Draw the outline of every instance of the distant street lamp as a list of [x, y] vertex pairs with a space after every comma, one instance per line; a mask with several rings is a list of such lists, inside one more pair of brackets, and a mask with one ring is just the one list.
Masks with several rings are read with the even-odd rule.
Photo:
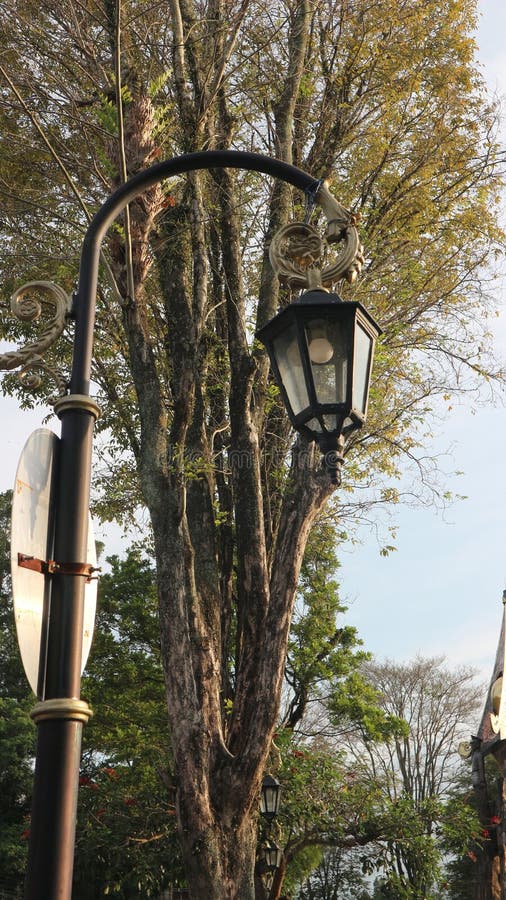
[[282, 850], [275, 842], [269, 841], [260, 849], [260, 868], [263, 873], [272, 873], [281, 866], [282, 858]]
[[[334, 198], [324, 183], [291, 165], [259, 154], [228, 150], [190, 153], [150, 166], [119, 187], [98, 210], [84, 235], [78, 287], [72, 301], [54, 284], [36, 281], [21, 288], [13, 297], [23, 301], [15, 311], [21, 319], [36, 319], [40, 311], [27, 295], [31, 289], [44, 293], [44, 306], [54, 306], [57, 314], [38, 341], [0, 356], [0, 370], [21, 367], [24, 378], [32, 368], [49, 371], [40, 357], [62, 333], [70, 318], [75, 324], [71, 380], [59, 380], [61, 394], [54, 406], [61, 423], [61, 439], [51, 514], [52, 559], [36, 559], [39, 575], [46, 580], [48, 613], [39, 661], [39, 700], [32, 714], [38, 728], [28, 868], [25, 900], [67, 900], [71, 894], [78, 781], [82, 726], [93, 713], [80, 697], [85, 585], [93, 570], [87, 547], [93, 429], [100, 410], [90, 395], [95, 311], [101, 245], [107, 231], [126, 206], [151, 186], [183, 173], [220, 168], [237, 168], [278, 178], [306, 193], [307, 221], [283, 227], [273, 238], [269, 254], [276, 274], [289, 288], [309, 291], [259, 330], [258, 337], [266, 345], [293, 427], [319, 444], [332, 479], [336, 483], [344, 435], [362, 425], [365, 418], [374, 341], [380, 329], [359, 303], [345, 302], [325, 289], [343, 280], [354, 281], [364, 261], [354, 217]], [[322, 208], [327, 224], [325, 242], [307, 220], [316, 203]], [[332, 242], [340, 246], [333, 262], [321, 271], [316, 265]], [[269, 865], [279, 849], [268, 848]], [[275, 795], [266, 798], [266, 814]]]
[[266, 775], [262, 782], [260, 811], [262, 815], [270, 824], [278, 813], [279, 809], [281, 784], [270, 775]]

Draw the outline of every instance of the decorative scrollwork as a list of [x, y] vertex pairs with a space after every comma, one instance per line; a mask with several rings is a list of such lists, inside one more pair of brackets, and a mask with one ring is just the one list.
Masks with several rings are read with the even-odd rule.
[[57, 398], [63, 397], [66, 393], [68, 384], [66, 378], [57, 370], [44, 362], [41, 356], [33, 356], [26, 365], [21, 368], [17, 374], [19, 379], [25, 388], [30, 391], [34, 391], [38, 389], [42, 382], [42, 377], [36, 370], [50, 376], [57, 386], [57, 392], [55, 396], [47, 399], [50, 404], [55, 402]]
[[[327, 220], [325, 239], [321, 238], [316, 229], [306, 223], [296, 222], [282, 228], [274, 235], [269, 250], [271, 263], [281, 282], [286, 284], [291, 288], [303, 288], [311, 290], [320, 287], [331, 287], [342, 278], [352, 284], [360, 274], [364, 262], [363, 247], [360, 242], [355, 219], [333, 196], [326, 185], [322, 184], [315, 198], [322, 208]], [[329, 265], [323, 268], [316, 267], [315, 263], [322, 258], [328, 244], [341, 244], [340, 252], [335, 260]]]
[[324, 242], [316, 229], [305, 223], [295, 222], [283, 227], [277, 231], [272, 240], [269, 250], [271, 263], [280, 280], [291, 288], [302, 287], [309, 287], [309, 281], [321, 282], [321, 270], [314, 265], [322, 256], [324, 252]]
[[52, 346], [62, 333], [69, 315], [71, 306], [71, 298], [63, 289], [51, 282], [43, 281], [33, 281], [24, 285], [15, 292], [11, 299], [11, 312], [22, 321], [35, 321], [39, 319], [44, 309], [54, 310], [54, 314], [36, 341], [31, 342], [15, 350], [0, 354], [0, 369], [11, 371], [20, 367], [18, 375], [24, 386], [31, 390], [37, 389], [42, 379], [31, 370], [37, 369], [43, 371], [55, 379], [58, 387], [59, 395], [64, 395], [66, 388], [65, 380], [58, 372], [43, 362], [42, 355]]

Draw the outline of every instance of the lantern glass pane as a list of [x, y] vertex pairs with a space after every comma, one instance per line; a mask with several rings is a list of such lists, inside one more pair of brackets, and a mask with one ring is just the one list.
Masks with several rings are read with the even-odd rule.
[[323, 418], [326, 429], [331, 432], [337, 430], [338, 426], [338, 417], [335, 415], [325, 415]]
[[305, 326], [305, 331], [317, 402], [321, 404], [328, 404], [345, 403], [346, 397], [348, 362], [348, 354], [346, 336], [346, 332], [335, 323], [317, 319], [310, 319]]
[[280, 866], [282, 859], [282, 850], [274, 843], [268, 843], [263, 849], [262, 856], [267, 870], [272, 872]]
[[309, 401], [297, 336], [297, 330], [295, 324], [291, 324], [286, 330], [278, 334], [273, 340], [272, 345], [282, 383], [286, 392], [293, 414], [296, 415], [309, 406]]
[[355, 347], [354, 362], [353, 385], [352, 404], [353, 408], [359, 410], [364, 416], [366, 411], [372, 344], [372, 339], [357, 321], [355, 333]]
[[260, 808], [262, 814], [268, 817], [273, 817], [278, 813], [280, 796], [280, 785], [274, 780], [271, 782], [265, 779], [262, 785], [261, 798], [261, 804]]

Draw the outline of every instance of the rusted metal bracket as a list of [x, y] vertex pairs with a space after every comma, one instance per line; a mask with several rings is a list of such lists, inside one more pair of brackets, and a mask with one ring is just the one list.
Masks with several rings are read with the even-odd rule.
[[94, 573], [101, 571], [100, 568], [94, 567], [90, 564], [86, 563], [59, 563], [53, 560], [49, 560], [45, 561], [29, 555], [18, 553], [18, 566], [46, 575], [55, 575], [55, 574], [80, 576], [85, 578], [87, 583], [91, 582]]

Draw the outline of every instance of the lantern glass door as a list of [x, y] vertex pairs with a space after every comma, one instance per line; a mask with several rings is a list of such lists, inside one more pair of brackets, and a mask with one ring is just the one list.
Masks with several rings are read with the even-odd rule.
[[298, 341], [296, 324], [292, 323], [285, 331], [279, 333], [273, 340], [273, 348], [281, 380], [294, 416], [297, 415], [309, 406], [309, 400]]
[[362, 414], [365, 418], [367, 403], [373, 339], [365, 330], [358, 321], [355, 328], [355, 343], [354, 356], [353, 379], [352, 407]]
[[347, 390], [348, 364], [347, 330], [342, 328], [335, 322], [318, 319], [310, 319], [305, 324], [305, 332], [317, 403], [324, 405], [345, 403]]

